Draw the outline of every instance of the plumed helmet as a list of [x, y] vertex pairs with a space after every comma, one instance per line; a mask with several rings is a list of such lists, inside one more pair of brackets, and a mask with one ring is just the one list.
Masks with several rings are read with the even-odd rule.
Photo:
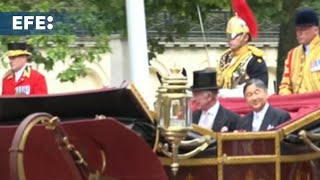
[[253, 14], [246, 2], [245, 0], [232, 0], [232, 6], [235, 13], [235, 17], [234, 15], [228, 22], [226, 30], [227, 33], [231, 34], [231, 37], [243, 33], [248, 33], [253, 38], [257, 37], [258, 31], [257, 23]]

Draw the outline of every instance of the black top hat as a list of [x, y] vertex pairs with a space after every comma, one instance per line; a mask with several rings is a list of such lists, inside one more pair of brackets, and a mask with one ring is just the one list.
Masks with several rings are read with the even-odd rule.
[[198, 71], [194, 71], [193, 74], [193, 85], [191, 88], [192, 91], [207, 90], [218, 90], [220, 87], [217, 86], [216, 79], [216, 73], [215, 69], [211, 68], [206, 68], [206, 69]]
[[8, 49], [7, 56], [11, 57], [12, 56], [17, 56], [26, 55], [30, 56], [32, 54], [28, 51], [28, 47], [26, 43], [22, 42], [16, 42], [12, 43], [8, 43]]
[[295, 25], [298, 26], [310, 25], [319, 26], [319, 20], [317, 15], [315, 11], [309, 8], [306, 8], [299, 10], [296, 15], [295, 21]]

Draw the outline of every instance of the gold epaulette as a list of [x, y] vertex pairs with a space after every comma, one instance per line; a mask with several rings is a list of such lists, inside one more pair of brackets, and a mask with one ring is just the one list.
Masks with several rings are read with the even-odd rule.
[[264, 53], [262, 50], [257, 48], [253, 46], [248, 46], [249, 49], [252, 53], [253, 54], [258, 57], [262, 57]]
[[8, 79], [12, 78], [14, 73], [13, 72], [12, 70], [8, 70], [4, 75], [3, 77]]

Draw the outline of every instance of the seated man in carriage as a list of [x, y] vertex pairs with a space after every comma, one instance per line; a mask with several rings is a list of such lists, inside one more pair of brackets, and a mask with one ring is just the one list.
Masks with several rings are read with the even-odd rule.
[[194, 71], [193, 76], [194, 74], [194, 82], [191, 88], [193, 93], [193, 101], [195, 105], [200, 109], [193, 112], [193, 123], [197, 124], [202, 127], [206, 128], [211, 129], [216, 132], [225, 131], [231, 131], [235, 130], [236, 124], [239, 119], [239, 115], [236, 114], [228, 110], [222, 106], [220, 104], [217, 96], [219, 88], [216, 82], [216, 73], [214, 69], [210, 68], [206, 68], [206, 69], [198, 71]]
[[274, 129], [277, 125], [281, 124], [290, 119], [290, 116], [288, 112], [277, 108], [272, 107], [267, 101], [268, 97], [266, 85], [261, 80], [257, 79], [251, 79], [245, 84], [243, 92], [245, 98], [249, 106], [252, 108], [253, 112], [251, 112], [240, 119], [237, 125], [237, 129], [242, 129], [248, 131], [262, 131]]

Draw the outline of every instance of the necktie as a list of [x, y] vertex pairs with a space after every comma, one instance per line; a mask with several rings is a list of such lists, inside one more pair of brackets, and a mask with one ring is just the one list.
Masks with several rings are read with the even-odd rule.
[[200, 120], [198, 125], [202, 127], [211, 129], [211, 125], [210, 121], [209, 112], [206, 112], [203, 118]]
[[260, 127], [260, 122], [258, 114], [255, 113], [254, 116], [252, 126], [252, 131], [259, 131]]

